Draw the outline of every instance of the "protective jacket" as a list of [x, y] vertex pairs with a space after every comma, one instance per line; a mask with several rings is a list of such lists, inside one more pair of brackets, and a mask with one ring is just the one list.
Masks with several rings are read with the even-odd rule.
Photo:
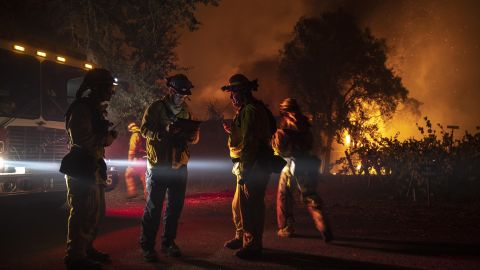
[[136, 125], [131, 128], [132, 133], [130, 138], [128, 156], [128, 160], [132, 161], [133, 160], [139, 160], [146, 156], [146, 140], [142, 136], [139, 128]]
[[190, 156], [189, 151], [188, 144], [194, 144], [198, 142], [199, 138], [199, 129], [192, 132], [187, 132], [181, 131], [175, 134], [167, 129], [168, 125], [180, 118], [185, 119], [193, 119], [185, 102], [179, 106], [175, 106], [172, 101], [172, 97], [167, 96], [152, 103], [146, 111], [143, 117], [141, 128], [141, 135], [147, 139], [146, 149], [149, 166], [166, 167], [177, 169], [187, 164]]
[[[71, 150], [63, 159], [61, 164], [60, 171], [72, 177], [88, 179], [96, 179], [97, 182], [102, 183], [106, 180], [107, 176], [106, 169], [106, 165], [104, 160], [105, 146], [107, 136], [110, 123], [105, 117], [105, 113], [102, 107], [89, 98], [82, 98], [74, 101], [66, 113], [66, 127], [69, 138], [69, 142]], [[97, 173], [99, 177], [96, 177]]]
[[70, 146], [78, 146], [86, 150], [88, 153], [97, 158], [103, 158], [105, 151], [105, 142], [108, 134], [109, 122], [104, 117], [104, 112], [100, 105], [96, 105], [90, 98], [82, 98], [73, 102], [67, 113], [66, 118], [66, 126], [70, 141]]
[[313, 147], [313, 136], [310, 129], [310, 125], [307, 118], [301, 114], [297, 113], [292, 113], [283, 117], [272, 141], [272, 146], [276, 154], [277, 154], [285, 158], [298, 157], [310, 154]]
[[276, 122], [270, 110], [260, 101], [255, 100], [243, 106], [234, 118], [231, 128], [231, 132], [228, 141], [231, 159], [235, 162], [239, 162], [239, 167], [240, 173], [254, 165], [255, 162], [261, 161], [262, 158], [267, 159], [269, 163], [273, 153], [271, 147], [270, 143], [272, 136], [276, 129]]

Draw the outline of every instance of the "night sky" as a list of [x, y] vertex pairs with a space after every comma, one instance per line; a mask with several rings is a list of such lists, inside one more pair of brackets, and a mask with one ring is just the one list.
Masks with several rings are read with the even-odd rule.
[[[302, 16], [315, 16], [340, 7], [356, 16], [362, 26], [370, 28], [376, 37], [385, 38], [389, 49], [389, 64], [402, 79], [404, 84], [410, 92], [410, 96], [422, 102], [421, 116], [427, 115], [435, 123], [460, 125], [462, 132], [465, 128], [473, 132], [480, 123], [480, 77], [477, 72], [480, 68], [480, 21], [478, 17], [479, 1], [450, 1], [446, 0], [432, 1], [323, 1], [317, 0], [291, 1], [283, 0], [245, 1], [222, 0], [219, 7], [201, 6], [198, 13], [198, 18], [202, 23], [198, 31], [184, 33], [177, 51], [181, 65], [190, 69], [186, 72], [192, 79], [198, 92], [192, 98], [192, 105], [198, 115], [204, 114], [206, 102], [215, 100], [220, 107], [227, 108], [225, 112], [226, 116], [231, 116], [227, 95], [218, 90], [233, 73], [242, 72], [253, 78], [259, 78], [260, 88], [257, 96], [269, 103], [273, 110], [277, 112], [277, 105], [287, 94], [275, 75], [279, 52], [285, 42], [289, 39], [295, 23]], [[391, 124], [387, 126], [386, 133], [391, 135], [400, 130], [402, 137], [418, 135], [413, 123], [417, 121], [421, 123], [420, 116], [403, 112], [396, 117]]]

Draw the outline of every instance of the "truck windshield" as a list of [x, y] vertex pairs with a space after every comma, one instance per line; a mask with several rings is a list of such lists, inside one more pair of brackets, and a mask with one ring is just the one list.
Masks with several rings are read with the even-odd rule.
[[42, 106], [43, 116], [45, 120], [62, 121], [64, 120], [64, 115], [68, 107], [69, 101], [70, 103], [82, 80], [82, 76], [84, 75], [85, 71], [81, 69], [68, 66], [49, 61], [45, 61], [41, 63], [42, 75]]
[[31, 56], [16, 53], [0, 49], [0, 117], [10, 117], [34, 119], [40, 117], [40, 64], [38, 60]]
[[41, 62], [35, 57], [0, 49], [0, 117], [8, 117], [34, 119], [38, 118], [42, 115], [45, 120], [56, 121], [63, 121], [65, 113], [75, 94], [75, 93], [81, 83], [85, 70], [46, 60]]

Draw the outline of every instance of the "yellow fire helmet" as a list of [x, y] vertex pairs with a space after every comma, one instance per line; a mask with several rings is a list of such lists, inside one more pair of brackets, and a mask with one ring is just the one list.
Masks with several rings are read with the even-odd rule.
[[128, 128], [129, 132], [135, 133], [133, 132], [139, 132], [140, 130], [140, 129], [136, 124], [135, 122], [131, 122], [130, 124], [129, 122]]

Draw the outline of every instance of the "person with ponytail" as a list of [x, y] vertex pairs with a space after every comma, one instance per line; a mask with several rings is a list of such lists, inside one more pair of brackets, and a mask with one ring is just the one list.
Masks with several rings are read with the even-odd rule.
[[117, 132], [111, 129], [111, 124], [106, 117], [106, 105], [113, 95], [115, 80], [109, 71], [104, 69], [93, 69], [87, 72], [76, 94], [76, 98], [67, 110], [66, 117], [66, 129], [69, 139], [70, 151], [62, 161], [60, 171], [66, 174], [67, 190], [67, 201], [70, 208], [68, 224], [66, 255], [64, 259], [67, 269], [102, 269], [101, 263], [106, 263], [110, 261], [109, 255], [96, 250], [93, 245], [101, 221], [105, 213], [105, 193], [104, 189], [107, 177], [107, 169], [104, 159], [105, 147], [111, 145], [117, 136]]

